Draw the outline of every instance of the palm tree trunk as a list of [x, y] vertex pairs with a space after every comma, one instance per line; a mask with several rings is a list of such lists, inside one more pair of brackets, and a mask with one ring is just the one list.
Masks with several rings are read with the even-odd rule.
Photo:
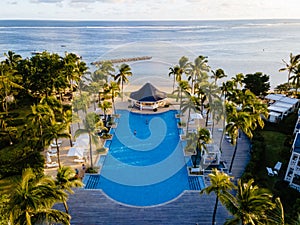
[[69, 132], [70, 136], [69, 140], [70, 144], [70, 147], [73, 147], [72, 139], [71, 128], [71, 124], [69, 127]]
[[216, 222], [215, 221], [216, 214], [218, 205], [218, 194], [216, 197], [214, 208], [212, 220], [212, 225], [215, 225]]
[[89, 134], [89, 138], [90, 150], [90, 164], [91, 168], [93, 168], [93, 164], [92, 151], [92, 145], [91, 134]]
[[190, 118], [191, 107], [189, 107], [188, 113], [187, 126], [186, 135], [188, 135], [189, 126]]
[[58, 139], [56, 137], [55, 140], [56, 144], [55, 142], [57, 150], [57, 156], [59, 168], [61, 168], [60, 159], [60, 153], [59, 155], [60, 151], [59, 153]]
[[238, 138], [237, 136], [236, 141], [235, 147], [231, 162], [229, 169], [229, 173], [231, 173], [234, 160], [236, 155], [238, 143]]
[[220, 152], [222, 152], [222, 145], [224, 137], [225, 131], [225, 118], [223, 119], [223, 123], [222, 130], [223, 128], [220, 140], [219, 147]]
[[66, 213], [69, 214], [67, 202], [64, 200], [63, 203]]

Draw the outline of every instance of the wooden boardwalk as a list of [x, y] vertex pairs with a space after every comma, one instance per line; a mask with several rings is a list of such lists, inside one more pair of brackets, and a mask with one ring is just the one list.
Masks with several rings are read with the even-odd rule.
[[[187, 191], [175, 200], [166, 204], [154, 207], [132, 207], [123, 205], [110, 199], [100, 190], [91, 190], [77, 189], [74, 195], [71, 194], [68, 202], [70, 210], [70, 214], [72, 217], [71, 224], [78, 225], [110, 225], [114, 224], [127, 225], [190, 225], [201, 224], [206, 225], [211, 224], [211, 220], [215, 199], [214, 194], [208, 195], [200, 195], [198, 191]], [[239, 140], [238, 149], [232, 171], [232, 176], [239, 178], [242, 174], [250, 158], [249, 149], [249, 140], [243, 135]], [[222, 147], [222, 160], [227, 161], [228, 167], [230, 164], [234, 148], [231, 144], [224, 140]], [[217, 214], [217, 224], [223, 224], [229, 216], [224, 207], [220, 205]], [[213, 135], [220, 135], [221, 132], [216, 131]], [[63, 210], [62, 204], [57, 206], [57, 207]]]

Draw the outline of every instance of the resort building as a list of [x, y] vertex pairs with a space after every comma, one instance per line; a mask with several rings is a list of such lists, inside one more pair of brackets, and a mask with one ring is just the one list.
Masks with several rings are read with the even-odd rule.
[[290, 187], [297, 189], [299, 192], [300, 190], [300, 133], [297, 133], [293, 143], [292, 150], [292, 152], [287, 170], [285, 176], [284, 180], [288, 182]]
[[166, 101], [167, 95], [166, 93], [159, 90], [150, 83], [147, 83], [137, 91], [133, 92], [130, 94], [130, 98], [132, 105], [132, 107], [136, 107], [141, 110], [147, 109], [148, 110], [152, 110], [156, 111], [158, 107], [163, 107], [166, 105]]
[[295, 111], [296, 107], [297, 109], [299, 105], [299, 99], [291, 98], [281, 94], [270, 94], [265, 97], [265, 98], [268, 102], [269, 107], [268, 105], [269, 114], [268, 121], [274, 123], [276, 123], [283, 119], [286, 116]]

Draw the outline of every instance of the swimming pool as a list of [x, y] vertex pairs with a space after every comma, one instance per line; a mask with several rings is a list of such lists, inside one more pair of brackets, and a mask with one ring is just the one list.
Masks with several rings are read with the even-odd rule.
[[[106, 195], [117, 201], [128, 205], [141, 206], [149, 206], [161, 204], [169, 201], [177, 197], [185, 190], [191, 190], [191, 179], [188, 175], [186, 164], [179, 136], [180, 131], [177, 126], [177, 120], [175, 117], [178, 111], [172, 110], [157, 114], [145, 114], [133, 113], [126, 110], [119, 110], [120, 117], [118, 125], [116, 129], [112, 130], [113, 138], [111, 141], [107, 141], [105, 147], [109, 147], [109, 151], [104, 160], [102, 158], [102, 167], [98, 182], [94, 188], [102, 189]], [[197, 177], [197, 182], [203, 187], [204, 183], [201, 179]]]

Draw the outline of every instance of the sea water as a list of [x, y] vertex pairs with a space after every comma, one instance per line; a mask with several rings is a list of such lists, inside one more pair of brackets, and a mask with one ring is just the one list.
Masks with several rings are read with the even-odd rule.
[[66, 52], [78, 53], [89, 66], [91, 71], [95, 69], [90, 63], [99, 60], [146, 56], [153, 57], [150, 61], [130, 62], [135, 78], [142, 78], [157, 77], [168, 78], [169, 68], [177, 63], [181, 56], [186, 56], [192, 61], [199, 55], [207, 56], [212, 70], [220, 68], [224, 69], [229, 78], [239, 73], [249, 73], [262, 72], [269, 75], [272, 87], [287, 81], [287, 73], [277, 71], [285, 66], [281, 59], [289, 61], [289, 53], [299, 54], [300, 44], [300, 20], [238, 20], [216, 21], [88, 21], [48, 21], [26, 20], [0, 20], [0, 52], [4, 53], [11, 50], [25, 57], [30, 57], [32, 53], [46, 50], [50, 52], [56, 52], [62, 55]]

